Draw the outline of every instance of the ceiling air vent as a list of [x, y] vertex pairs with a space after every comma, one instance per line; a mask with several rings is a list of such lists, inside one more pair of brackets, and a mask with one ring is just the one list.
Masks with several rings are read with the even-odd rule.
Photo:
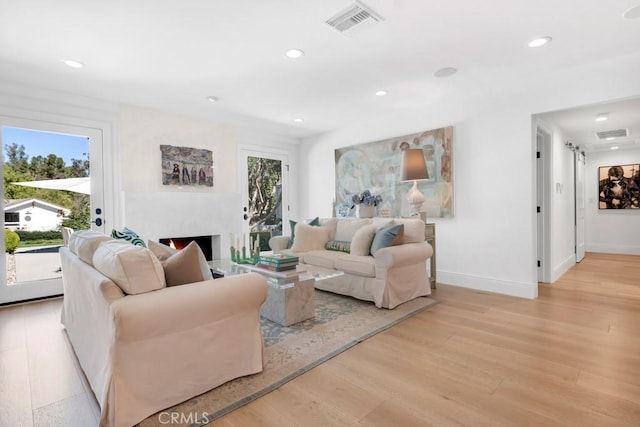
[[601, 140], [605, 140], [608, 138], [618, 138], [625, 137], [629, 136], [628, 129], [618, 129], [616, 130], [612, 130], [606, 131], [596, 132], [597, 137]]
[[326, 24], [335, 29], [341, 33], [345, 33], [355, 27], [365, 23], [369, 23], [380, 22], [384, 20], [381, 16], [357, 0], [354, 4], [325, 21]]

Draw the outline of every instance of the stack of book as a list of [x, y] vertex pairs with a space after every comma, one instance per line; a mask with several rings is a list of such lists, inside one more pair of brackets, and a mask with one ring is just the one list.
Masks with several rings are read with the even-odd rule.
[[295, 270], [299, 262], [299, 258], [297, 256], [281, 254], [274, 254], [270, 255], [261, 255], [260, 260], [256, 265], [261, 268], [272, 271], [278, 272], [282, 272], [291, 270]]

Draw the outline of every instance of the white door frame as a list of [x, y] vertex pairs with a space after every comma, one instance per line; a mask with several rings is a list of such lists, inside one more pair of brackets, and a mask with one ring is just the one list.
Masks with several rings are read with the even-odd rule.
[[[289, 183], [289, 156], [287, 152], [277, 150], [266, 147], [262, 147], [238, 146], [238, 156], [239, 170], [238, 182], [240, 186], [240, 190], [242, 209], [246, 208], [248, 201], [248, 157], [258, 157], [282, 161], [282, 220], [283, 234], [286, 234], [289, 226], [289, 192], [290, 188]], [[242, 231], [243, 235], [249, 235], [249, 222], [243, 218], [242, 223]], [[237, 213], [241, 216], [244, 216], [244, 211]]]
[[580, 152], [576, 151], [574, 154], [574, 178], [575, 190], [574, 194], [575, 198], [575, 240], [576, 262], [580, 262], [585, 257], [586, 243], [586, 217], [585, 194], [585, 156]]
[[540, 154], [536, 161], [536, 175], [537, 197], [536, 205], [541, 209], [537, 215], [537, 261], [541, 262], [538, 271], [538, 281], [550, 283], [551, 277], [551, 243], [550, 229], [551, 219], [550, 215], [551, 209], [550, 192], [551, 186], [551, 175], [552, 167], [551, 163], [552, 145], [552, 133], [540, 123], [538, 121], [535, 125], [535, 136], [536, 152]]
[[[109, 214], [109, 220], [105, 220], [105, 215], [110, 209], [105, 209], [104, 184], [104, 149], [103, 130], [97, 128], [68, 123], [62, 117], [60, 122], [5, 115], [0, 115], [0, 127], [12, 127], [30, 129], [48, 132], [87, 136], [90, 141], [90, 155], [92, 179], [91, 184], [91, 193], [92, 219], [96, 219], [94, 208], [99, 206], [103, 213], [99, 216], [103, 223], [99, 227], [94, 223], [91, 228], [101, 231], [105, 231], [105, 222], [113, 221], [113, 214]], [[52, 279], [30, 282], [22, 282], [16, 285], [7, 285], [6, 270], [6, 256], [2, 256], [0, 262], [0, 304], [37, 299], [62, 294], [62, 279]], [[5, 252], [5, 241], [1, 238], [0, 249]], [[0, 147], [4, 151], [4, 142], [0, 140]], [[4, 193], [4, 183], [1, 183], [0, 188]], [[4, 202], [0, 200], [0, 206], [4, 207]]]

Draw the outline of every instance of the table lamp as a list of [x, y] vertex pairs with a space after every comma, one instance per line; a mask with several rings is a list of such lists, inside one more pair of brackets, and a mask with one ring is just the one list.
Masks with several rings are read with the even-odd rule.
[[[413, 213], [419, 213], [422, 218], [421, 208], [427, 198], [418, 190], [417, 181], [427, 180], [429, 177], [424, 156], [422, 149], [408, 149], [403, 151], [402, 155], [401, 172], [401, 181], [406, 182], [413, 181], [413, 187], [408, 191], [407, 198], [412, 209]], [[426, 212], [423, 219], [426, 220]]]

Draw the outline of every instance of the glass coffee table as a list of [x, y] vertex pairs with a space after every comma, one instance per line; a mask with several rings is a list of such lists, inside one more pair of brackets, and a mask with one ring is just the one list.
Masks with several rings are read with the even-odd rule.
[[253, 265], [238, 264], [228, 259], [224, 260], [215, 260], [208, 262], [214, 272], [226, 276], [257, 272], [265, 278], [268, 286], [268, 294], [265, 303], [261, 306], [260, 315], [265, 318], [284, 326], [288, 326], [314, 317], [315, 305], [315, 291], [314, 286], [316, 281], [324, 280], [345, 274], [341, 271], [309, 266], [308, 272], [306, 265], [298, 265], [297, 270], [279, 273], [257, 267]]

